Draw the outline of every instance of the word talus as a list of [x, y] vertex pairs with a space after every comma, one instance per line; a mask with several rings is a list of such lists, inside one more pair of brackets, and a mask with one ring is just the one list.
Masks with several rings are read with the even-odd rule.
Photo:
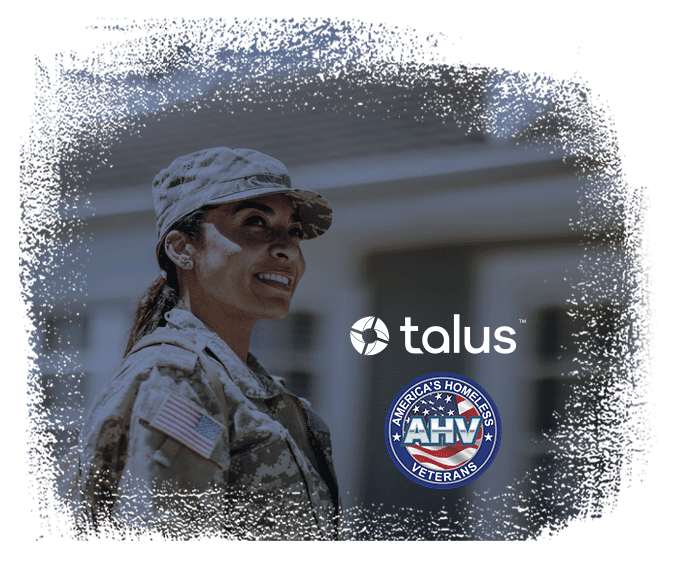
[[[433, 354], [444, 353], [461, 353], [462, 341], [466, 351], [473, 354], [489, 353], [491, 349], [491, 327], [483, 327], [483, 338], [480, 346], [473, 346], [471, 328], [467, 326], [462, 329], [460, 325], [460, 316], [455, 313], [453, 322], [452, 339], [446, 329], [439, 326], [431, 326], [422, 333], [421, 340], [423, 349]], [[509, 326], [500, 326], [494, 330], [495, 341], [508, 346], [494, 344], [493, 348], [497, 353], [507, 354], [513, 352], [516, 348], [515, 340], [504, 335], [514, 336], [517, 332]], [[412, 337], [413, 333], [419, 331], [419, 326], [411, 324], [411, 317], [405, 317], [405, 324], [399, 328], [405, 335], [405, 347], [408, 352], [414, 354], [424, 354], [422, 349], [414, 347]], [[434, 333], [440, 335], [443, 343], [438, 346], [433, 346], [428, 342], [429, 336]]]

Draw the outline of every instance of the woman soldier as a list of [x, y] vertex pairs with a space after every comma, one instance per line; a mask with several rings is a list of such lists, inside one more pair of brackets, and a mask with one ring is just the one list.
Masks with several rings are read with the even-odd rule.
[[327, 200], [315, 192], [293, 189], [284, 164], [255, 150], [215, 148], [180, 157], [155, 177], [153, 188], [158, 234], [157, 256], [162, 273], [140, 302], [123, 363], [86, 418], [80, 437], [80, 484], [87, 520], [93, 529], [109, 525], [138, 531], [158, 530], [171, 536], [216, 535], [247, 538], [337, 538], [340, 505], [327, 428], [307, 403], [286, 391], [281, 380], [270, 375], [248, 350], [253, 326], [258, 319], [280, 319], [286, 316], [295, 290], [306, 268], [300, 241], [322, 235], [331, 224], [332, 212]]

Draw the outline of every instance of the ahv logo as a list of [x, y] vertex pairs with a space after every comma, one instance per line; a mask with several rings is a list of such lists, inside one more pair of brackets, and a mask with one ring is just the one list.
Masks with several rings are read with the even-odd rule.
[[388, 345], [389, 339], [389, 333], [387, 328], [383, 321], [376, 317], [366, 317], [359, 320], [352, 326], [350, 336], [353, 347], [360, 353], [364, 355], [373, 355], [379, 353]]

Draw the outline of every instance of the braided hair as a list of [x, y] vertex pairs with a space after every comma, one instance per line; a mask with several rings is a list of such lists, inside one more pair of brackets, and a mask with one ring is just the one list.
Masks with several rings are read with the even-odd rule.
[[[151, 284], [139, 301], [134, 321], [124, 355], [125, 357], [137, 342], [143, 337], [151, 333], [161, 326], [165, 326], [165, 314], [177, 306], [179, 298], [179, 287], [175, 265], [165, 251], [165, 247], [161, 246], [158, 252], [158, 262], [163, 271], [161, 275]], [[194, 240], [201, 238], [204, 232], [204, 214], [215, 207], [210, 205], [197, 209], [176, 222], [170, 229], [180, 231]]]

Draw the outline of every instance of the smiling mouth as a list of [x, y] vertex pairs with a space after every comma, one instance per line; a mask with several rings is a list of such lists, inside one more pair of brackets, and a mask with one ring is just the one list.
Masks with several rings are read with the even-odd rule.
[[291, 289], [292, 282], [292, 278], [280, 274], [272, 273], [259, 273], [254, 275], [256, 279], [268, 285], [282, 289], [286, 291]]

